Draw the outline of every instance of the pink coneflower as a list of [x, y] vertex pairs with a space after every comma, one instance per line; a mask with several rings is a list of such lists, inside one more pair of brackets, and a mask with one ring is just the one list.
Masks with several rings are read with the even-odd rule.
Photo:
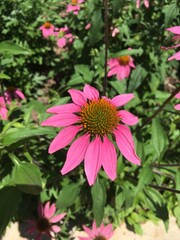
[[116, 27], [111, 27], [110, 30], [111, 28], [111, 33], [112, 37], [114, 37], [120, 32], [118, 28]]
[[66, 214], [67, 213], [65, 213], [54, 215], [56, 210], [55, 204], [50, 205], [50, 202], [47, 202], [43, 208], [43, 206], [40, 202], [38, 208], [38, 219], [34, 220], [28, 220], [29, 225], [28, 233], [35, 235], [35, 239], [37, 240], [41, 240], [42, 236], [46, 236], [45, 235], [51, 238], [54, 233], [57, 233], [61, 231], [61, 229], [59, 226], [55, 225], [52, 224], [60, 221]]
[[24, 100], [25, 98], [24, 94], [18, 89], [14, 87], [8, 87], [4, 94], [7, 102], [9, 105], [13, 99], [20, 99]]
[[7, 113], [8, 115], [8, 109], [7, 111], [6, 105], [4, 99], [4, 97], [2, 96], [0, 96], [0, 119], [3, 120], [7, 120], [8, 118]]
[[[149, 0], [144, 0], [144, 4], [147, 9], [149, 6]], [[140, 6], [140, 0], [136, 0], [136, 7], [139, 8]]]
[[117, 58], [112, 58], [108, 60], [108, 64], [109, 68], [110, 69], [108, 73], [108, 77], [110, 77], [114, 75], [117, 75], [118, 80], [123, 80], [125, 78], [129, 77], [131, 69], [131, 68], [135, 68], [135, 66], [133, 62], [133, 58], [131, 56], [127, 55], [128, 56], [121, 56]]
[[66, 10], [66, 12], [72, 12], [76, 15], [78, 15], [79, 11], [81, 7], [80, 4], [84, 2], [84, 0], [71, 0], [71, 4], [68, 4]]
[[[175, 26], [173, 27], [165, 29], [167, 30], [175, 34], [175, 35], [172, 39], [173, 41], [177, 41], [180, 40], [180, 26]], [[180, 60], [180, 51], [178, 51], [178, 52], [174, 54], [174, 55], [167, 59], [169, 60], [169, 61], [174, 59], [176, 60]], [[180, 44], [178, 44], [170, 47], [166, 47], [162, 46], [161, 48], [166, 50], [170, 49], [174, 49], [175, 48], [180, 47]]]
[[112, 224], [108, 224], [107, 226], [104, 226], [102, 223], [99, 228], [96, 225], [95, 221], [93, 221], [92, 228], [92, 229], [89, 228], [83, 225], [84, 232], [85, 231], [88, 235], [88, 237], [79, 237], [79, 240], [110, 240], [110, 239], [112, 236], [113, 235]]
[[91, 28], [91, 23], [89, 23], [85, 26], [85, 30], [87, 30]]
[[50, 36], [54, 36], [54, 29], [55, 29], [54, 25], [50, 24], [52, 23], [46, 22], [39, 28], [41, 30], [44, 38], [48, 38]]
[[[180, 110], [180, 104], [178, 104], [174, 106], [174, 109], [179, 110]], [[180, 92], [176, 94], [175, 97], [175, 98], [180, 99]]]
[[64, 28], [60, 28], [58, 33], [56, 33], [57, 39], [57, 44], [59, 48], [64, 48], [68, 43], [72, 43], [74, 39], [74, 36], [70, 33], [69, 28], [65, 27]]
[[123, 124], [124, 123], [128, 125], [134, 125], [138, 123], [138, 118], [129, 112], [124, 110], [118, 110], [119, 107], [123, 106], [131, 100], [134, 96], [132, 93], [119, 95], [111, 99], [104, 97], [101, 98], [98, 91], [93, 87], [87, 84], [86, 84], [83, 91], [72, 89], [68, 91], [71, 96], [73, 103], [52, 107], [46, 111], [55, 115], [42, 122], [42, 126], [64, 127], [51, 143], [48, 151], [51, 154], [65, 147], [72, 142], [72, 141], [79, 132], [79, 135], [76, 140], [72, 143], [67, 153], [67, 157], [64, 165], [61, 171], [63, 175], [77, 167], [84, 159], [85, 171], [89, 185], [94, 184], [98, 173], [101, 167], [102, 166], [110, 179], [115, 180], [116, 176], [117, 154], [113, 142], [114, 136], [118, 147], [122, 154], [131, 162], [140, 165], [140, 160], [136, 154], [132, 135], [128, 127]]

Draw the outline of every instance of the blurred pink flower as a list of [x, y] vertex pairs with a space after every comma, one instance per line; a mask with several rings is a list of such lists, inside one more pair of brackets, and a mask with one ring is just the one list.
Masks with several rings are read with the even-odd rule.
[[[177, 41], [180, 40], [180, 26], [175, 26], [173, 27], [165, 29], [167, 30], [175, 34], [175, 35], [172, 39], [173, 41]], [[174, 55], [168, 58], [168, 61], [175, 59], [176, 60], [180, 60], [180, 51], [178, 51], [178, 52], [174, 54]], [[166, 50], [171, 49], [172, 49], [180, 47], [180, 44], [178, 44], [170, 47], [166, 47], [162, 46], [161, 48]]]
[[112, 58], [108, 60], [108, 64], [109, 68], [110, 69], [108, 73], [108, 77], [110, 77], [114, 75], [117, 75], [118, 80], [123, 80], [125, 78], [129, 77], [131, 69], [131, 68], [135, 68], [135, 66], [133, 62], [133, 58], [131, 56], [127, 55], [128, 56], [121, 56], [117, 58]]
[[57, 39], [57, 44], [59, 48], [62, 48], [66, 46], [68, 42], [69, 43], [72, 43], [74, 39], [74, 36], [69, 32], [69, 28], [65, 27], [64, 28], [60, 28], [59, 30], [60, 31], [56, 33]]
[[66, 214], [67, 213], [65, 213], [54, 215], [56, 210], [55, 204], [50, 205], [50, 202], [47, 202], [43, 208], [43, 206], [40, 202], [38, 208], [38, 219], [34, 220], [28, 220], [29, 227], [27, 231], [28, 231], [28, 233], [35, 235], [35, 239], [37, 240], [41, 240], [42, 236], [45, 235], [50, 237], [51, 238], [54, 233], [57, 233], [61, 231], [61, 229], [59, 226], [55, 225], [52, 224], [60, 221]]
[[68, 4], [66, 10], [66, 12], [72, 12], [76, 15], [78, 15], [79, 11], [81, 7], [80, 5], [85, 1], [83, 0], [71, 0], [71, 4]]
[[[180, 104], [178, 104], [174, 106], [174, 109], [179, 110], [180, 110]], [[175, 98], [180, 99], [180, 92], [176, 94], [175, 97]]]
[[112, 33], [112, 37], [115, 37], [117, 33], [118, 34], [120, 32], [118, 28], [117, 27], [113, 28], [115, 27], [112, 27], [110, 28]]
[[14, 87], [8, 87], [4, 94], [7, 102], [9, 105], [13, 99], [19, 99], [19, 98], [23, 100], [24, 98], [25, 100], [25, 97], [23, 93], [18, 89]]
[[50, 36], [54, 36], [54, 27], [51, 23], [47, 22], [45, 22], [39, 29], [41, 30], [44, 38], [48, 38]]
[[91, 28], [91, 23], [88, 23], [85, 27], [86, 31], [87, 30]]
[[6, 105], [4, 99], [4, 97], [2, 96], [0, 96], [0, 119], [5, 120], [9, 119], [8, 118], [7, 113], [8, 115], [8, 109], [7, 111]]
[[110, 240], [111, 236], [112, 238], [113, 233], [114, 233], [112, 228], [112, 224], [107, 224], [109, 225], [105, 226], [102, 224], [101, 223], [100, 227], [97, 227], [95, 221], [93, 221], [92, 228], [92, 229], [89, 228], [83, 225], [83, 226], [84, 231], [88, 234], [88, 237], [79, 237], [79, 240]]
[[117, 157], [116, 150], [112, 141], [115, 137], [116, 142], [119, 149], [126, 159], [135, 164], [140, 165], [140, 158], [136, 155], [134, 143], [132, 135], [129, 129], [125, 124], [130, 125], [134, 125], [138, 123], [138, 117], [125, 110], [118, 110], [119, 107], [123, 106], [130, 101], [134, 96], [132, 93], [119, 95], [111, 99], [104, 97], [101, 98], [98, 91], [93, 87], [87, 84], [84, 87], [83, 91], [72, 89], [68, 91], [71, 96], [73, 103], [66, 104], [50, 108], [46, 111], [55, 115], [42, 122], [42, 126], [64, 127], [53, 140], [49, 147], [48, 152], [51, 154], [69, 145], [79, 132], [80, 135], [71, 145], [68, 151], [65, 163], [61, 171], [63, 175], [69, 172], [75, 168], [84, 160], [85, 172], [89, 185], [93, 185], [95, 181], [100, 168], [103, 167], [106, 173], [111, 180], [116, 178]]
[[[147, 9], [149, 6], [149, 0], [144, 0], [144, 4]], [[140, 0], [136, 0], [136, 7], [139, 8], [140, 6]]]

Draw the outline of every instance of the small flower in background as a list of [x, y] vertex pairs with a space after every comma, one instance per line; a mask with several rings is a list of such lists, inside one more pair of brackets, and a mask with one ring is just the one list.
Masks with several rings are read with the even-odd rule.
[[89, 23], [85, 26], [85, 30], [87, 30], [91, 28], [91, 23]]
[[[179, 110], [180, 110], [180, 104], [178, 104], [174, 106], [174, 109]], [[176, 94], [175, 97], [175, 98], [180, 99], [180, 92]]]
[[48, 152], [51, 154], [65, 147], [70, 144], [77, 134], [80, 133], [80, 135], [71, 145], [68, 151], [65, 163], [61, 171], [63, 175], [69, 172], [75, 168], [84, 160], [85, 172], [89, 185], [93, 185], [95, 181], [100, 168], [103, 167], [106, 173], [111, 180], [115, 180], [116, 176], [117, 158], [116, 150], [112, 141], [114, 136], [119, 149], [126, 159], [135, 164], [140, 165], [140, 158], [136, 155], [134, 143], [132, 135], [129, 129], [125, 124], [130, 125], [134, 125], [138, 123], [138, 117], [125, 110], [118, 110], [119, 107], [123, 106], [127, 103], [135, 96], [132, 93], [119, 95], [111, 99], [104, 97], [100, 98], [99, 93], [95, 88], [87, 84], [86, 84], [83, 91], [72, 89], [68, 91], [71, 96], [73, 103], [66, 104], [50, 108], [46, 111], [55, 115], [42, 122], [42, 126], [64, 127], [54, 139], [50, 145]]
[[74, 39], [74, 36], [69, 32], [69, 28], [67, 27], [63, 27], [65, 28], [61, 28], [60, 27], [59, 32], [56, 33], [57, 39], [57, 44], [59, 48], [62, 48], [66, 46], [68, 42], [69, 43], [72, 43]]
[[80, 5], [85, 1], [83, 0], [71, 0], [71, 4], [68, 4], [66, 10], [66, 12], [72, 12], [76, 15], [78, 15], [79, 11], [81, 7]]
[[54, 29], [55, 29], [54, 25], [50, 24], [52, 23], [46, 22], [39, 28], [41, 30], [44, 38], [48, 38], [50, 36], [54, 36]]
[[114, 37], [120, 32], [118, 28], [116, 26], [115, 28], [113, 27], [109, 28], [111, 29], [111, 33], [112, 37]]
[[131, 68], [135, 68], [135, 66], [133, 62], [133, 58], [131, 56], [127, 55], [128, 56], [121, 56], [117, 58], [113, 58], [109, 59], [107, 64], [108, 64], [110, 70], [108, 72], [108, 77], [110, 77], [114, 75], [117, 75], [118, 80], [122, 80], [128, 77], [129, 77], [131, 69]]
[[[149, 6], [149, 0], [144, 0], [144, 4], [147, 9]], [[139, 8], [140, 8], [140, 0], [136, 0], [136, 7]]]
[[50, 202], [47, 202], [43, 208], [43, 206], [40, 202], [38, 208], [38, 219], [34, 220], [28, 220], [29, 228], [27, 231], [28, 231], [28, 233], [35, 235], [35, 239], [37, 240], [41, 240], [42, 236], [47, 236], [51, 238], [54, 233], [57, 233], [61, 231], [61, 229], [59, 226], [55, 225], [52, 224], [55, 223], [56, 223], [63, 219], [66, 214], [67, 213], [65, 213], [54, 215], [56, 210], [55, 204], [50, 205]]
[[[174, 41], [180, 40], [180, 26], [175, 26], [173, 27], [165, 29], [173, 33], [174, 34], [176, 35], [171, 39]], [[176, 60], [180, 60], [180, 51], [178, 51], [178, 52], [169, 58], [168, 57], [168, 61], [175, 59]], [[170, 47], [166, 47], [162, 46], [161, 48], [166, 50], [170, 49], [174, 49], [175, 48], [180, 47], [180, 44], [178, 44]]]
[[4, 95], [8, 104], [11, 104], [11, 101], [14, 99], [20, 99], [24, 100], [25, 98], [24, 94], [18, 89], [14, 87], [8, 87], [6, 91], [5, 90]]
[[8, 118], [7, 113], [8, 115], [8, 109], [7, 111], [6, 105], [4, 99], [4, 97], [2, 96], [0, 96], [0, 120], [7, 120]]
[[88, 237], [79, 237], [79, 240], [110, 240], [111, 236], [112, 238], [113, 233], [114, 233], [112, 228], [112, 224], [107, 224], [109, 225], [105, 226], [102, 224], [101, 223], [100, 227], [97, 227], [95, 221], [93, 221], [92, 228], [92, 229], [89, 228], [83, 225], [83, 226], [84, 231], [88, 234]]

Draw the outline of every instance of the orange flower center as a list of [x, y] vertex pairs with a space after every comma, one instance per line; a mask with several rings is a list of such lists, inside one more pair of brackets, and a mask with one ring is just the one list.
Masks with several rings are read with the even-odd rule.
[[99, 235], [97, 236], [92, 240], [106, 240], [108, 239], [103, 236]]
[[36, 226], [38, 231], [42, 233], [47, 231], [50, 230], [51, 226], [51, 225], [48, 219], [44, 217], [43, 217], [39, 219], [38, 218]]
[[11, 86], [7, 88], [7, 91], [9, 92], [13, 92], [17, 89], [15, 87]]
[[118, 57], [118, 60], [121, 65], [125, 66], [129, 64], [130, 60], [130, 56], [128, 55], [124, 56], [122, 56]]
[[103, 136], [109, 133], [112, 133], [113, 131], [117, 126], [120, 120], [120, 117], [118, 116], [118, 112], [116, 108], [111, 102], [106, 99], [97, 99], [99, 100], [94, 100], [87, 102], [84, 107], [83, 105], [81, 112], [80, 113], [81, 122], [85, 131], [93, 136], [96, 135]]
[[45, 28], [47, 29], [51, 28], [52, 24], [48, 22], [45, 22], [44, 25]]
[[76, 5], [78, 2], [78, 0], [71, 0], [72, 5]]

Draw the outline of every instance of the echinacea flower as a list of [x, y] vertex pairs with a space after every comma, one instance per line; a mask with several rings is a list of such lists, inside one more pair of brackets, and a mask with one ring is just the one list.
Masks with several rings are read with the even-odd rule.
[[101, 167], [102, 166], [110, 179], [113, 180], [116, 178], [117, 155], [113, 142], [114, 136], [119, 149], [126, 159], [135, 164], [140, 165], [140, 158], [136, 155], [134, 143], [132, 135], [128, 127], [123, 124], [134, 125], [138, 123], [138, 117], [125, 110], [118, 110], [119, 107], [123, 106], [127, 103], [135, 96], [132, 93], [119, 95], [111, 99], [99, 96], [99, 92], [93, 87], [87, 84], [84, 87], [83, 91], [72, 89], [68, 91], [71, 96], [73, 103], [66, 104], [50, 108], [46, 111], [55, 115], [42, 122], [42, 126], [64, 127], [63, 128], [54, 139], [50, 145], [48, 152], [51, 154], [65, 147], [72, 142], [75, 137], [79, 133], [78, 137], [71, 145], [68, 151], [65, 163], [61, 171], [63, 175], [74, 169], [84, 160], [85, 171], [89, 185], [93, 185], [96, 179], [98, 173]]
[[41, 30], [44, 38], [48, 38], [50, 36], [54, 36], [54, 29], [55, 29], [54, 25], [50, 24], [52, 23], [46, 22], [39, 28]]
[[56, 209], [55, 204], [50, 205], [50, 202], [47, 202], [43, 208], [43, 206], [40, 202], [38, 208], [38, 219], [34, 220], [28, 220], [29, 226], [28, 233], [35, 235], [35, 239], [37, 240], [41, 240], [43, 235], [44, 237], [45, 235], [51, 238], [54, 233], [57, 233], [61, 231], [61, 228], [57, 225], [53, 225], [53, 223], [58, 223], [66, 214], [67, 213], [57, 214], [55, 216]]
[[24, 94], [18, 89], [14, 87], [8, 87], [6, 91], [5, 90], [4, 95], [8, 104], [10, 104], [13, 99], [20, 99], [24, 100], [25, 98]]
[[93, 221], [92, 228], [92, 229], [89, 228], [83, 225], [83, 228], [86, 233], [87, 233], [88, 237], [79, 237], [79, 240], [110, 240], [110, 239], [112, 236], [113, 235], [112, 224], [107, 224], [109, 225], [105, 226], [102, 224], [101, 223], [100, 227], [97, 227], [95, 221]]
[[[149, 0], [144, 0], [144, 4], [147, 9], [149, 6]], [[136, 0], [136, 7], [139, 8], [140, 6], [140, 0]]]
[[71, 0], [71, 4], [68, 4], [66, 10], [66, 12], [72, 12], [76, 15], [78, 15], [79, 11], [81, 7], [80, 4], [84, 2], [84, 0]]
[[114, 75], [117, 75], [118, 80], [122, 80], [130, 76], [131, 68], [135, 68], [135, 66], [133, 62], [133, 58], [131, 56], [127, 55], [125, 56], [121, 56], [117, 58], [113, 58], [109, 59], [107, 63], [109, 67], [110, 70], [108, 72], [108, 77], [110, 77]]
[[59, 32], [56, 32], [57, 40], [57, 44], [59, 48], [62, 48], [66, 46], [68, 42], [69, 43], [72, 43], [74, 39], [74, 37], [70, 32], [68, 27], [63, 27], [65, 28], [61, 28], [60, 27]]
[[[179, 110], [180, 110], [180, 104], [178, 104], [174, 106], [174, 109]], [[176, 94], [175, 97], [175, 98], [180, 99], [180, 92]]]
[[[173, 41], [177, 41], [180, 40], [180, 26], [175, 26], [173, 27], [165, 29], [173, 33], [174, 34], [176, 35], [172, 38]], [[174, 54], [174, 55], [168, 58], [169, 61], [174, 59], [176, 60], [180, 60], [180, 51], [178, 51], [178, 52]], [[180, 47], [180, 44], [178, 44], [170, 47], [166, 47], [162, 46], [161, 48], [166, 50], [171, 49], [172, 49]]]
[[7, 115], [8, 113], [8, 109], [7, 111], [6, 105], [4, 99], [4, 97], [2, 96], [0, 96], [0, 119], [5, 120], [7, 120], [8, 119]]

